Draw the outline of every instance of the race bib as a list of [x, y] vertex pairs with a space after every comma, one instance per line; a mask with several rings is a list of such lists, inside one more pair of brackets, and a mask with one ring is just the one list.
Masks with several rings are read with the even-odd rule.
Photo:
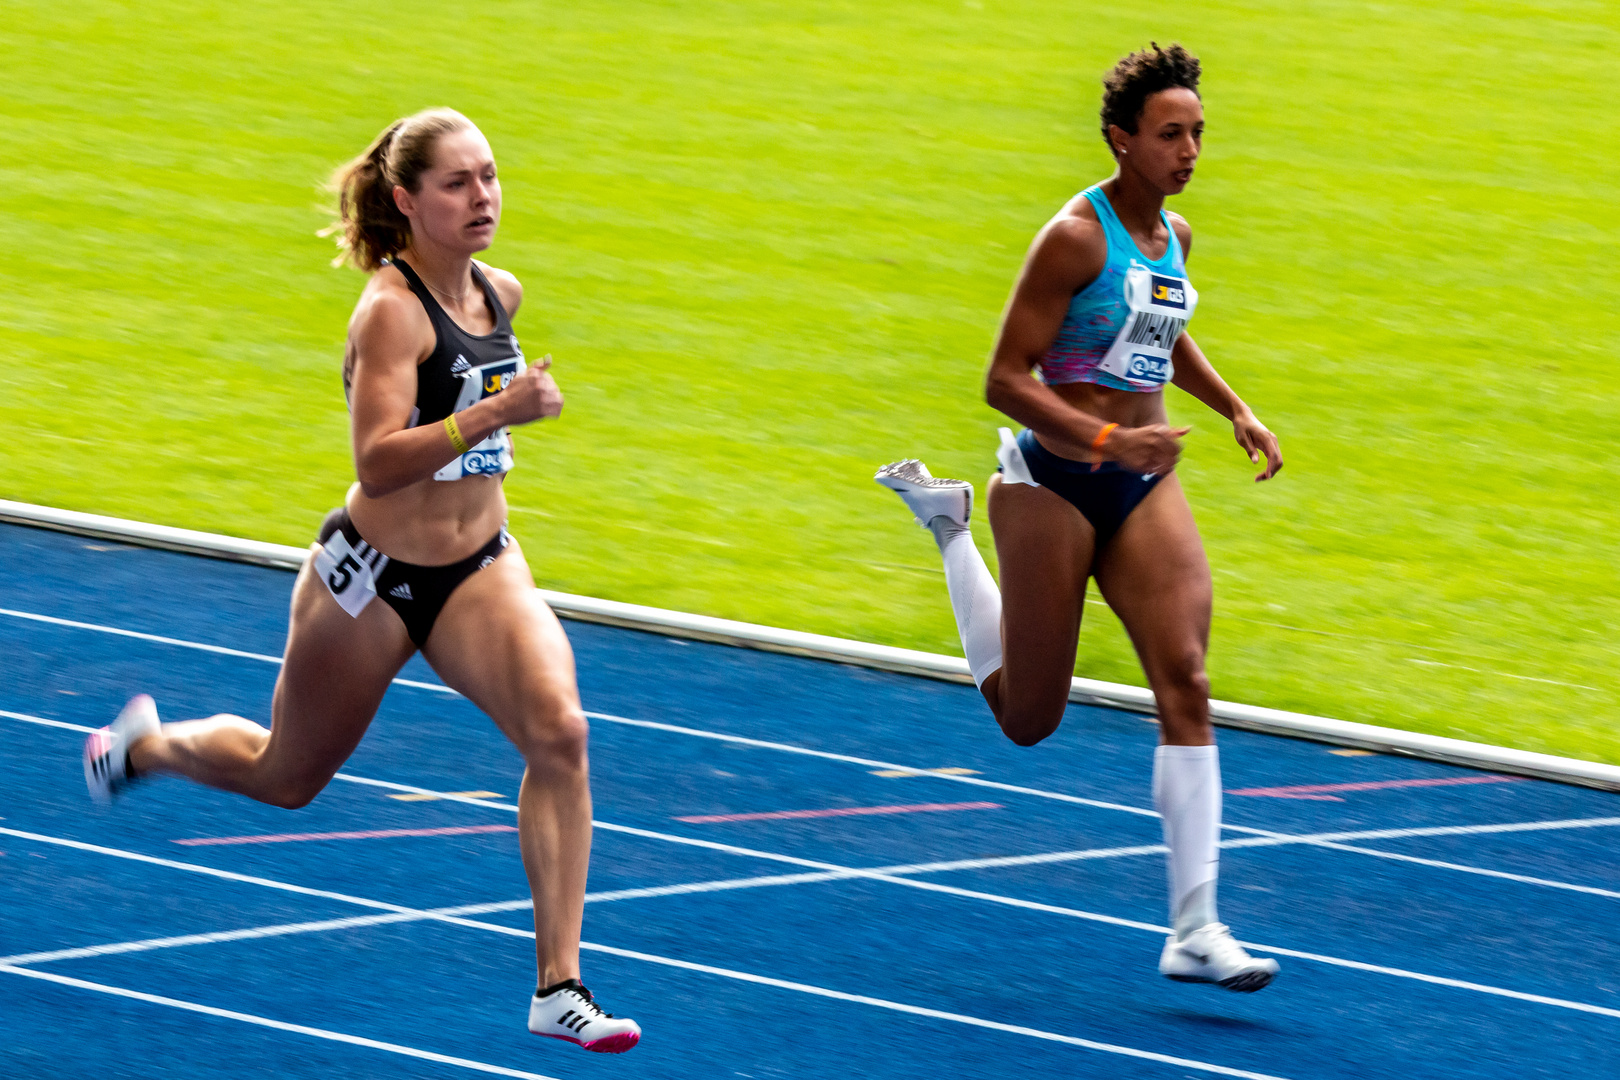
[[355, 549], [341, 530], [336, 530], [314, 557], [313, 566], [341, 607], [352, 617], [357, 617], [370, 601], [376, 598], [375, 575], [387, 564], [387, 557], [361, 541], [363, 550]]
[[[434, 480], [455, 481], [467, 476], [503, 474], [514, 467], [509, 430], [503, 426], [434, 474]], [[511, 357], [470, 368], [457, 374], [464, 382], [452, 411], [458, 413], [486, 398], [503, 391], [526, 366], [523, 356], [519, 353]]]
[[1124, 298], [1129, 309], [1127, 320], [1099, 365], [1100, 369], [1126, 381], [1135, 389], [1146, 390], [1157, 389], [1170, 381], [1174, 374], [1171, 353], [1192, 315], [1197, 303], [1197, 292], [1184, 276], [1157, 273], [1145, 267], [1132, 266], [1125, 275]]

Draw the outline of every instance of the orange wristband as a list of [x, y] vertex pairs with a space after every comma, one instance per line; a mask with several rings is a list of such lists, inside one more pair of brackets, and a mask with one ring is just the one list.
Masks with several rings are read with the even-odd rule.
[[1108, 437], [1120, 425], [1116, 423], [1109, 423], [1104, 426], [1091, 444], [1091, 449], [1096, 452], [1101, 452]]

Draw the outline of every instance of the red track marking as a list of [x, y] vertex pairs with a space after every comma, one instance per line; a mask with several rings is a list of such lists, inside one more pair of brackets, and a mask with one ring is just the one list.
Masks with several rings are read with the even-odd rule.
[[1520, 777], [1496, 774], [1488, 774], [1482, 776], [1375, 781], [1334, 784], [1240, 789], [1226, 791], [1231, 795], [1267, 797], [1322, 801], [1345, 801], [1335, 795], [1326, 793], [1414, 787], [1429, 787], [1518, 782]]
[[279, 834], [251, 836], [177, 839], [171, 842], [188, 846], [229, 845], [407, 837], [439, 836], [518, 831], [515, 826], [493, 824], [489, 825], [412, 829], [372, 830], [342, 832]]
[[1001, 804], [986, 802], [965, 802], [961, 803], [938, 803], [851, 808], [840, 808], [676, 817], [674, 820], [692, 824], [769, 820], [900, 814], [926, 812], [940, 812], [1002, 808]]

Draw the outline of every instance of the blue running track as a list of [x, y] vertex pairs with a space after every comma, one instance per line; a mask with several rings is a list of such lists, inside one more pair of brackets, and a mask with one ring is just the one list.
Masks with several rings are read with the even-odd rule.
[[0, 529], [0, 1077], [211, 1077], [901, 1078], [1262, 1076], [1291, 1078], [1620, 1076], [1620, 797], [1234, 731], [1222, 733], [1227, 822], [1221, 914], [1253, 951], [1278, 957], [1283, 975], [1255, 996], [1166, 982], [1155, 971], [1165, 917], [1163, 856], [1149, 792], [1153, 725], [1130, 714], [1075, 705], [1053, 739], [1024, 751], [1003, 740], [971, 687], [570, 622], [592, 734], [595, 843], [585, 924], [585, 978], [608, 1008], [643, 1025], [642, 1045], [624, 1057], [596, 1056], [525, 1032], [534, 961], [513, 809], [521, 762], [490, 722], [414, 660], [344, 772], [309, 808], [289, 813], [170, 779], [144, 783], [106, 811], [88, 803], [79, 759], [83, 730], [106, 724], [131, 692], [150, 691], [167, 719], [231, 711], [264, 721], [284, 635], [291, 574], [16, 527]]

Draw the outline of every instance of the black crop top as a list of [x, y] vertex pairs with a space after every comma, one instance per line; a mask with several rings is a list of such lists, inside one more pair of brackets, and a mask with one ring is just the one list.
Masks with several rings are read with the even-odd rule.
[[[512, 379], [526, 368], [525, 360], [507, 314], [490, 282], [475, 263], [471, 267], [474, 280], [482, 288], [496, 325], [488, 335], [473, 335], [462, 329], [440, 305], [416, 272], [397, 256], [390, 261], [399, 270], [422, 303], [435, 329], [436, 342], [433, 351], [417, 368], [418, 389], [409, 427], [441, 423], [445, 418], [505, 389]], [[474, 475], [502, 475], [515, 467], [508, 428], [502, 427], [434, 474], [436, 480], [451, 481]]]

